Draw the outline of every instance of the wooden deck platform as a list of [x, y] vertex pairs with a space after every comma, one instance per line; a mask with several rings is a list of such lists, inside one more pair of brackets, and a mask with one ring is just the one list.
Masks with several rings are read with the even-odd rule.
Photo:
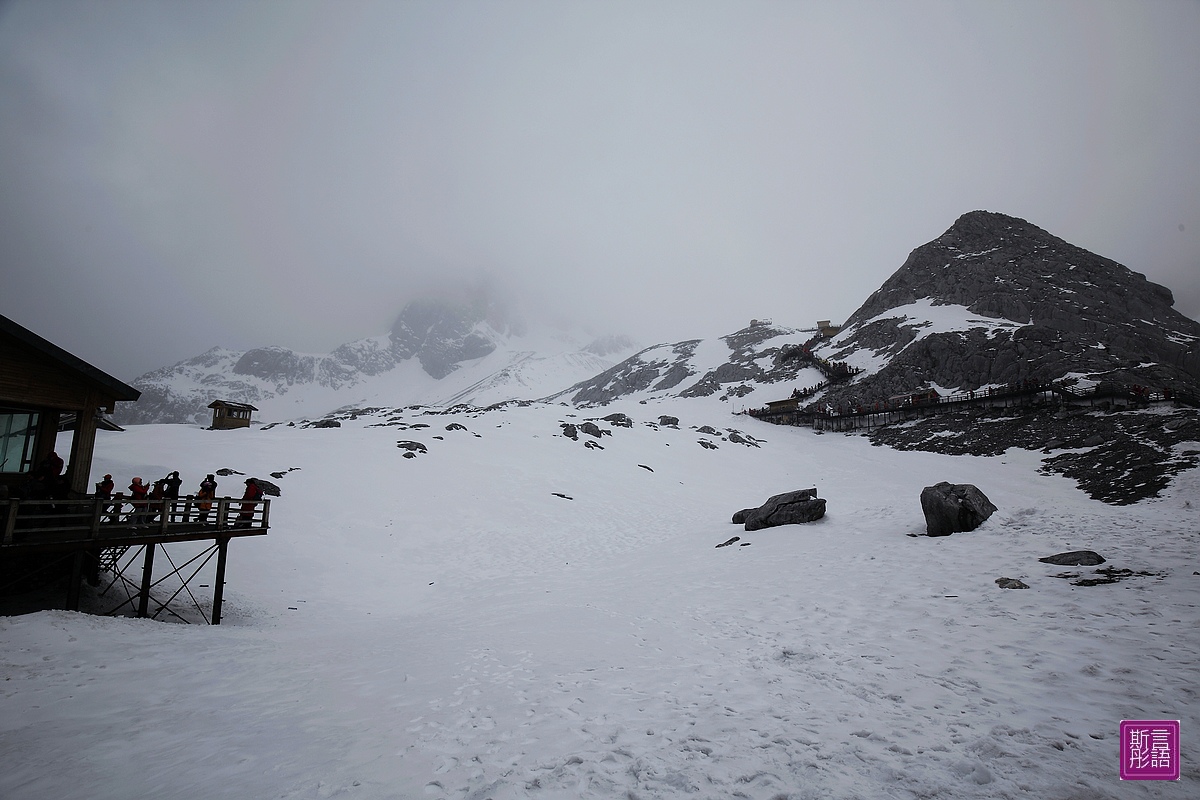
[[[71, 560], [65, 608], [78, 611], [80, 584], [85, 574], [96, 575], [101, 566], [116, 575], [110, 587], [118, 581], [133, 584], [122, 572], [133, 565], [133, 557], [122, 567], [120, 558], [134, 547], [143, 558], [141, 581], [136, 583], [138, 616], [147, 616], [153, 587], [162, 581], [152, 578], [155, 549], [173, 543], [210, 541], [212, 553], [217, 559], [211, 620], [212, 625], [220, 622], [228, 542], [235, 538], [266, 535], [269, 527], [270, 500], [245, 501], [233, 498], [214, 498], [208, 511], [201, 510], [194, 498], [154, 501], [137, 508], [128, 499], [91, 497], [77, 500], [12, 500], [0, 505], [0, 569], [4, 575], [27, 578], [30, 570]], [[164, 603], [159, 603], [161, 612], [184, 589], [192, 596], [188, 584], [198, 571], [186, 576], [174, 560], [170, 562], [183, 587]]]

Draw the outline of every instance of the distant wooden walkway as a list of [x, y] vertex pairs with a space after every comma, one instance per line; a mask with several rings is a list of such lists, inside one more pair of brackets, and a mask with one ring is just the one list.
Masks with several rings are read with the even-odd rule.
[[983, 391], [961, 392], [946, 396], [932, 396], [916, 393], [905, 398], [837, 406], [827, 405], [824, 411], [800, 406], [804, 397], [774, 402], [762, 409], [747, 409], [744, 414], [775, 424], [805, 426], [824, 431], [850, 431], [884, 426], [969, 407], [1002, 408], [1045, 405], [1049, 401], [1072, 405], [1137, 407], [1166, 402], [1200, 407], [1200, 399], [1191, 393], [1166, 389], [1153, 390], [1142, 387], [1098, 387], [1089, 391], [1077, 391], [1073, 380], [1049, 382], [1026, 381]]
[[[163, 612], [184, 619], [168, 606], [185, 591], [207, 622], [220, 624], [228, 543], [234, 538], [265, 535], [269, 527], [270, 500], [213, 499], [209, 511], [202, 511], [193, 498], [147, 502], [139, 509], [127, 499], [88, 498], [76, 500], [11, 500], [0, 507], [0, 592], [7, 591], [42, 574], [64, 569], [64, 560], [70, 564], [70, 576], [65, 607], [70, 611], [79, 609], [80, 585], [85, 575], [96, 582], [102, 569], [113, 576], [103, 595], [118, 585], [127, 590], [127, 599], [108, 613], [115, 613], [135, 603], [138, 617], [157, 616]], [[191, 582], [214, 555], [217, 560], [210, 619], [191, 591]], [[167, 544], [210, 540], [211, 546], [181, 565], [164, 551]], [[171, 576], [177, 576], [181, 584], [165, 602], [153, 598], [152, 591]], [[157, 580], [153, 579], [156, 549], [162, 552], [173, 568]], [[125, 574], [134, 570], [139, 555], [142, 563], [140, 580], [133, 580]], [[151, 601], [159, 607], [151, 614]]]

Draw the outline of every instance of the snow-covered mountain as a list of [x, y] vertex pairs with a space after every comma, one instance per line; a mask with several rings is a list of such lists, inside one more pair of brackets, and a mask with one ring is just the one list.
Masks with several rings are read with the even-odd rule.
[[249, 403], [259, 408], [263, 421], [320, 414], [343, 405], [448, 405], [458, 403], [486, 405], [506, 400], [542, 396], [604, 370], [634, 349], [632, 341], [619, 335], [592, 339], [577, 331], [533, 330], [480, 295], [448, 299], [420, 299], [406, 305], [388, 334], [348, 343], [325, 355], [303, 354], [276, 345], [242, 352], [216, 347], [194, 358], [139, 376], [132, 383], [143, 392], [139, 403], [118, 410], [117, 422], [134, 424], [158, 422], [203, 423], [208, 417], [207, 405], [215, 399]]
[[[483, 406], [512, 399], [543, 399], [597, 407], [626, 397], [649, 403], [673, 397], [711, 397], [742, 409], [799, 394], [808, 402], [876, 401], [925, 388], [966, 391], [1030, 380], [1079, 379], [1084, 386], [1102, 383], [1164, 387], [1200, 395], [1200, 324], [1173, 310], [1170, 290], [1119, 264], [1068, 243], [1023, 220], [977, 210], [961, 216], [944, 235], [914, 250], [902, 266], [853, 314], [835, 337], [758, 320], [727, 336], [659, 344], [634, 353], [631, 341], [617, 336], [593, 341], [572, 333], [531, 331], [484, 294], [410, 302], [387, 335], [346, 344], [327, 355], [304, 355], [276, 346], [240, 352], [217, 349], [134, 380], [143, 400], [117, 415], [122, 422], [204, 422], [208, 403], [217, 398], [253, 403], [264, 421], [319, 415], [339, 407], [406, 404]], [[847, 369], [846, 380], [830, 380], [830, 369]]]
[[1108, 383], [1175, 388], [1196, 393], [1200, 383], [1200, 323], [1175, 311], [1170, 290], [1115, 262], [1068, 243], [1021, 219], [982, 210], [962, 215], [942, 236], [914, 250], [904, 264], [850, 317], [838, 335], [813, 349], [816, 355], [863, 370], [849, 384], [829, 390], [829, 397], [856, 397], [863, 403], [929, 387], [965, 391], [1029, 380], [1049, 381], [1074, 376], [1086, 384]]
[[627, 398], [648, 402], [674, 397], [690, 398], [709, 397], [731, 402], [734, 407], [760, 404], [790, 390], [796, 384], [815, 385], [823, 379], [818, 369], [786, 357], [788, 349], [809, 338], [813, 333], [776, 325], [769, 321], [752, 321], [749, 326], [729, 335], [707, 340], [696, 339], [646, 348], [607, 370], [548, 398], [552, 400], [564, 399], [581, 406], [605, 405], [619, 399]]

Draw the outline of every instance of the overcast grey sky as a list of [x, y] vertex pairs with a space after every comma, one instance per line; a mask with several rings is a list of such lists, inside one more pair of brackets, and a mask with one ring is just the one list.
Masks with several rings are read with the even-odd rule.
[[796, 326], [845, 318], [919, 246], [941, 234], [961, 213], [980, 208], [1018, 216], [1170, 287], [1181, 312], [1200, 319], [1200, 5], [1181, 1], [827, 2], [136, 2], [31, 0], [0, 5], [0, 312], [124, 380], [219, 345], [237, 348], [276, 344], [314, 353], [387, 329], [404, 303], [436, 276], [489, 274], [540, 308], [552, 308], [606, 331], [632, 333], [644, 344], [731, 332], [757, 316]]

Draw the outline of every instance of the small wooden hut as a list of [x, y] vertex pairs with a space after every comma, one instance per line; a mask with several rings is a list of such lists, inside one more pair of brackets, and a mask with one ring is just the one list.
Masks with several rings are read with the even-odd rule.
[[249, 404], [220, 400], [216, 400], [207, 406], [214, 411], [210, 429], [222, 430], [249, 427], [251, 423], [251, 413], [259, 409]]

